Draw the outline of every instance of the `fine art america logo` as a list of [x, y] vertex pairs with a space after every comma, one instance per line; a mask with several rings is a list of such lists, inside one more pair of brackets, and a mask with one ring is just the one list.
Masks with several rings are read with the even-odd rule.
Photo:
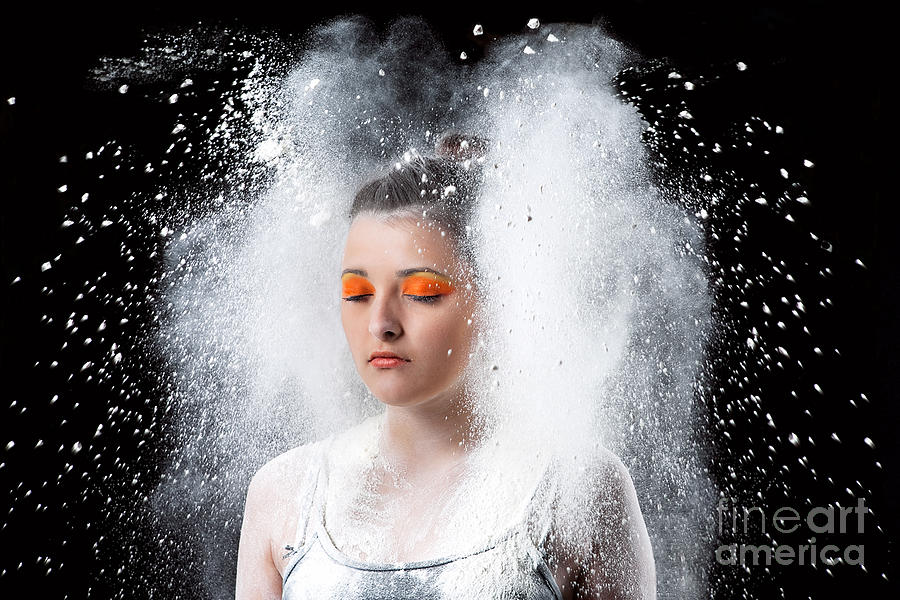
[[761, 507], [737, 507], [732, 499], [721, 498], [718, 505], [719, 536], [721, 540], [727, 527], [735, 538], [756, 528], [763, 535], [783, 535], [808, 533], [806, 544], [755, 544], [735, 543], [720, 545], [715, 552], [717, 563], [725, 565], [755, 566], [760, 565], [815, 565], [819, 563], [830, 565], [840, 562], [850, 565], [864, 565], [864, 548], [862, 544], [841, 545], [816, 543], [816, 535], [828, 535], [830, 539], [836, 534], [864, 534], [864, 517], [869, 511], [864, 498], [859, 498], [856, 507], [826, 506], [814, 506], [804, 514], [791, 507], [779, 507], [770, 515]]

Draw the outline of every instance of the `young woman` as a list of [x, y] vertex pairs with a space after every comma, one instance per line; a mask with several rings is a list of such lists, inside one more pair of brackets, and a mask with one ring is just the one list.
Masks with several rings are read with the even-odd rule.
[[479, 392], [470, 368], [483, 318], [479, 277], [468, 231], [479, 180], [476, 157], [485, 150], [480, 140], [450, 136], [441, 141], [435, 157], [406, 160], [363, 187], [354, 199], [340, 274], [342, 323], [355, 365], [365, 385], [384, 406], [382, 413], [345, 432], [294, 449], [270, 461], [254, 476], [248, 491], [238, 559], [237, 600], [323, 598], [461, 598], [584, 599], [617, 598], [656, 598], [653, 554], [630, 476], [618, 458], [601, 450], [583, 484], [567, 482], [587, 498], [585, 514], [574, 520], [560, 497], [556, 457], [523, 461], [519, 446], [499, 443], [478, 408]]

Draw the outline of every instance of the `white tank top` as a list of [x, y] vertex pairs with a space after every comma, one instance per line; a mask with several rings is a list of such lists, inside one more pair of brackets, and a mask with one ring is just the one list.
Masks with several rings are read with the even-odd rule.
[[[469, 600], [476, 598], [531, 600], [562, 600], [562, 595], [542, 550], [548, 533], [550, 518], [550, 504], [542, 508], [534, 506], [538, 488], [549, 483], [555, 491], [555, 478], [548, 478], [546, 470], [531, 495], [523, 504], [520, 519], [507, 531], [469, 552], [431, 560], [399, 563], [375, 563], [363, 562], [347, 556], [338, 550], [325, 527], [325, 502], [328, 477], [326, 460], [328, 444], [321, 444], [314, 493], [308, 519], [300, 519], [295, 546], [286, 547], [290, 561], [284, 573], [282, 600], [332, 599], [351, 600]], [[538, 515], [538, 532], [535, 540], [526, 525], [527, 515]]]

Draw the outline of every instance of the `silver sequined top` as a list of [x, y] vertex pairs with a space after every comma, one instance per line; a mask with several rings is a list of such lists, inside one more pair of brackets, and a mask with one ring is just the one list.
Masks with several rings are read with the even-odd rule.
[[[471, 552], [431, 560], [390, 564], [361, 562], [345, 555], [337, 548], [325, 527], [325, 494], [328, 478], [324, 449], [320, 455], [309, 521], [300, 523], [303, 530], [310, 529], [311, 535], [302, 535], [299, 525], [297, 541], [303, 546], [290, 548], [290, 561], [286, 568], [283, 583], [283, 600], [331, 599], [352, 600], [469, 600], [476, 598], [529, 600], [561, 600], [561, 593], [541, 549], [549, 527], [549, 514], [546, 510], [540, 519], [537, 536], [530, 534], [524, 518], [506, 532]], [[533, 514], [537, 488], [524, 505], [524, 514]], [[547, 482], [545, 473], [538, 486]]]

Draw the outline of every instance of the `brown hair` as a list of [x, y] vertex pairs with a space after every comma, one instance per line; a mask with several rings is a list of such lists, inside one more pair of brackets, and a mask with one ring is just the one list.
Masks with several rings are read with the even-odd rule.
[[446, 229], [461, 256], [470, 267], [476, 268], [471, 224], [477, 202], [481, 179], [481, 160], [486, 152], [487, 144], [484, 139], [456, 134], [445, 134], [438, 139], [433, 156], [413, 154], [396, 163], [385, 172], [364, 184], [356, 194], [348, 215], [351, 220], [363, 214], [393, 217], [413, 216], [433, 222]]

